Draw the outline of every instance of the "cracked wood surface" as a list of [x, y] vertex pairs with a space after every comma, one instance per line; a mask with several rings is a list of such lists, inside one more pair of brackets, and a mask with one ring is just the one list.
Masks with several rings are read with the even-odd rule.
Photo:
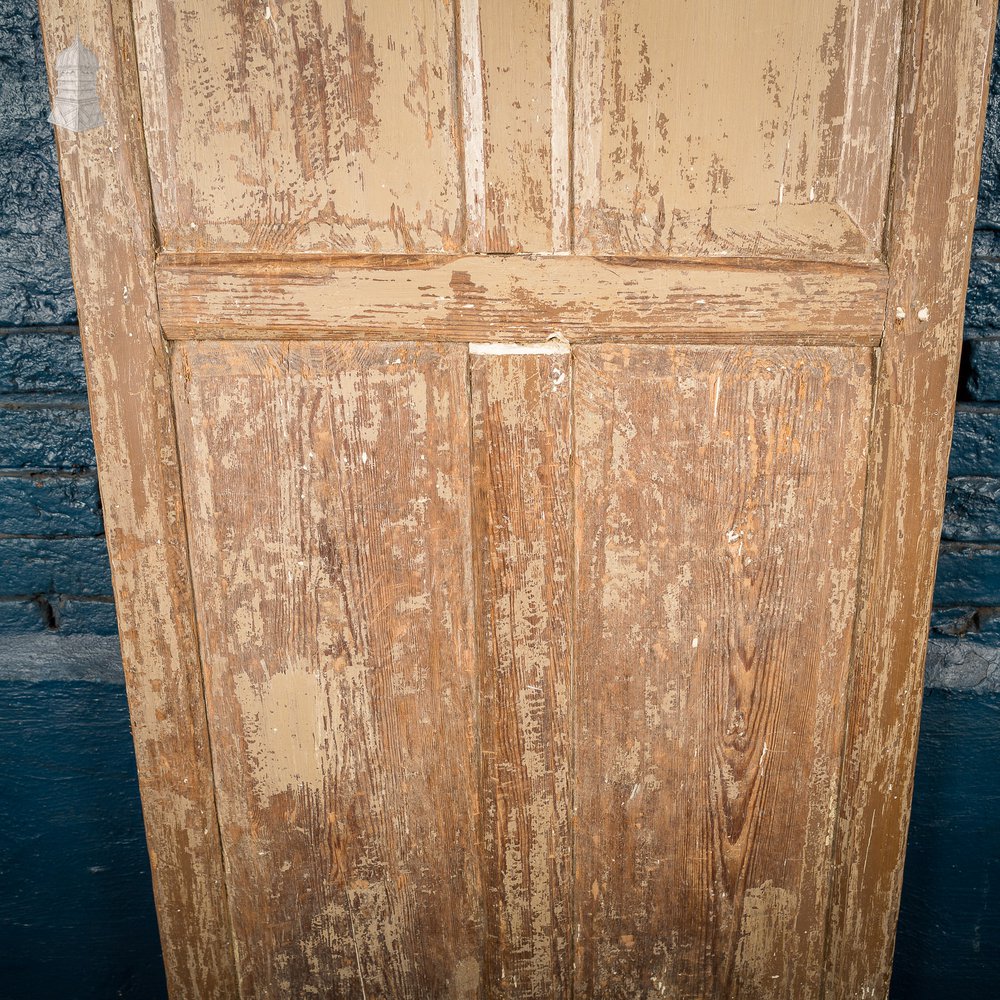
[[863, 349], [577, 347], [574, 367], [576, 602], [574, 664], [576, 996], [587, 997], [819, 997], [831, 845], [835, 814], [860, 541], [873, 353]]
[[558, 346], [541, 354], [470, 353], [475, 577], [479, 594], [480, 704], [485, 925], [484, 997], [529, 1000], [568, 998], [572, 979], [572, 752], [569, 720], [574, 698], [571, 676], [573, 573], [571, 458], [572, 454], [572, 360], [568, 348]]
[[478, 840], [476, 662], [473, 652], [469, 448], [466, 397], [466, 351], [454, 345], [183, 344], [174, 361], [174, 385], [218, 798], [242, 997], [310, 996], [473, 999], [479, 992], [482, 939]]
[[[159, 333], [154, 275], [154, 225], [142, 135], [129, 4], [114, 0], [86, 23], [87, 43], [99, 58], [104, 129], [79, 134], [56, 128], [62, 191], [80, 322], [103, 507], [143, 809], [168, 987], [174, 1000], [237, 996], [237, 987], [228, 916], [198, 645], [196, 640], [173, 413], [169, 401], [169, 355]], [[50, 85], [55, 81], [53, 61], [81, 29], [80, 17], [54, 0], [43, 0], [40, 6]]]
[[890, 277], [886, 333], [876, 388], [856, 645], [853, 656], [850, 710], [832, 883], [825, 994], [832, 1000], [888, 995], [911, 801], [931, 603], [941, 525], [956, 390], [989, 70], [998, 7], [989, 0], [954, 5], [946, 0], [915, 0], [907, 5], [888, 250]]
[[837, 0], [691, 4], [614, 0], [286, 0], [136, 1], [72, 18], [42, 2], [49, 58], [80, 28], [99, 57], [103, 130], [57, 134], [125, 663], [168, 978], [173, 998], [281, 997], [884, 997], [888, 988], [974, 199], [985, 76], [995, 11], [985, 0]]
[[343, 261], [182, 258], [160, 256], [157, 281], [163, 330], [170, 339], [307, 338], [368, 336], [473, 341], [543, 341], [555, 333], [570, 341], [625, 339], [682, 341], [750, 339], [754, 342], [877, 344], [881, 338], [885, 304], [885, 270], [882, 265], [854, 266], [793, 262], [658, 262], [645, 260], [472, 256], [441, 262], [425, 258], [399, 260], [388, 257]]

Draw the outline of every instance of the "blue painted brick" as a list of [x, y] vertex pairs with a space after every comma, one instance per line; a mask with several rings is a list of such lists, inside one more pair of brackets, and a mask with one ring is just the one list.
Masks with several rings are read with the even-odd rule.
[[4, 206], [0, 214], [0, 326], [74, 323], [76, 312], [62, 211], [52, 127], [47, 121], [49, 101], [35, 0], [6, 0], [0, 6], [0, 146], [0, 205]]
[[5, 596], [54, 593], [82, 596], [108, 596], [112, 593], [109, 563], [104, 537], [94, 538], [49, 539], [25, 538], [0, 538], [0, 595]]
[[949, 467], [949, 476], [1000, 476], [1000, 405], [978, 404], [959, 404], [955, 417], [952, 445]]
[[980, 339], [968, 339], [964, 346], [962, 393], [971, 400], [985, 402], [1000, 401], [1000, 338]]
[[966, 300], [965, 323], [966, 327], [978, 330], [1000, 330], [1000, 261], [975, 257], [971, 263], [968, 288]]
[[941, 545], [934, 596], [934, 604], [939, 607], [967, 605], [980, 607], [987, 606], [1000, 606], [1000, 546], [946, 542]]
[[61, 635], [85, 635], [112, 636], [117, 634], [117, 624], [114, 605], [110, 598], [69, 598], [52, 595], [45, 598], [0, 598], [0, 635], [22, 634], [57, 631]]
[[985, 477], [959, 477], [948, 480], [942, 539], [952, 541], [1000, 542], [1000, 479]]
[[103, 527], [96, 474], [0, 474], [0, 534], [16, 535], [65, 536], [92, 536], [102, 533]]
[[989, 92], [983, 150], [982, 167], [977, 208], [977, 222], [981, 225], [1000, 227], [1000, 27], [998, 27], [997, 41], [994, 48], [992, 73]]
[[117, 635], [117, 624], [114, 604], [110, 599], [102, 600], [89, 600], [81, 598], [58, 598], [51, 603], [56, 625], [61, 634], [86, 634], [108, 636]]
[[[85, 404], [54, 404], [50, 401], [10, 402], [11, 397], [0, 397], [0, 468], [15, 469], [91, 469], [96, 465], [90, 429], [89, 413]], [[27, 397], [35, 401], [40, 397]]]
[[22, 599], [0, 599], [0, 636], [7, 634], [21, 634], [48, 631], [49, 627], [49, 621], [45, 606], [42, 602]]
[[60, 327], [19, 330], [0, 331], [0, 393], [18, 393], [51, 392], [81, 394], [86, 393], [86, 385], [81, 344], [77, 327]]

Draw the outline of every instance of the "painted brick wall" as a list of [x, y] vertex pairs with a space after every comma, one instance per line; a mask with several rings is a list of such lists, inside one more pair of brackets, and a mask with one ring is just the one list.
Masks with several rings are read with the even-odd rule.
[[0, 0], [0, 996], [7, 1000], [44, 998], [162, 1000], [165, 990], [114, 615], [76, 317], [36, 9], [33, 0]]
[[[160, 998], [164, 995], [115, 626], [61, 206], [35, 0], [0, 0], [0, 774], [0, 991], [7, 1000], [43, 996]], [[1000, 607], [1000, 51], [995, 58], [955, 435], [929, 654], [924, 715], [893, 988], [895, 1000], [932, 1000], [951, 994], [992, 1000], [1000, 973], [1000, 903], [993, 902], [1000, 861]]]
[[1000, 52], [995, 52], [966, 314], [965, 342], [949, 472], [949, 480], [927, 667], [927, 686], [949, 690], [1000, 691]]

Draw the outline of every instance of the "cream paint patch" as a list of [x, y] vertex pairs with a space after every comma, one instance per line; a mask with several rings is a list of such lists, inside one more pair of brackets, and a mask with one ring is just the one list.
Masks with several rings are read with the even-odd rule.
[[315, 672], [293, 670], [272, 674], [259, 684], [243, 673], [234, 678], [236, 694], [243, 715], [248, 756], [253, 766], [252, 783], [263, 798], [301, 789], [317, 791], [322, 789], [329, 725], [325, 708], [327, 703], [322, 678]]
[[744, 895], [738, 951], [738, 963], [761, 990], [774, 990], [774, 979], [780, 978], [795, 930], [795, 918], [798, 905], [796, 894], [767, 880], [763, 885], [748, 889]]

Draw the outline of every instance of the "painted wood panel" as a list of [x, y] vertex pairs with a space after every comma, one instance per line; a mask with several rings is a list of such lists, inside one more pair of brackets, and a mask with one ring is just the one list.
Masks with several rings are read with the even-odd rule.
[[457, 48], [455, 6], [443, 0], [208, 0], [138, 0], [134, 10], [145, 133], [160, 238], [167, 249], [242, 249], [269, 252], [392, 252], [455, 251], [463, 246], [465, 217], [458, 111]]
[[815, 259], [871, 259], [879, 256], [887, 186], [901, 3], [897, 0], [772, 0], [751, 4], [734, 0], [699, 3], [620, 0], [576, 0], [573, 6], [575, 251], [581, 253], [669, 256], [773, 256]]
[[473, 528], [479, 615], [480, 709], [485, 922], [484, 997], [524, 1000], [552, 1000], [568, 996], [571, 982], [572, 878], [571, 818], [572, 784], [569, 721], [572, 702], [571, 656], [572, 584], [571, 398], [572, 370], [569, 349], [556, 345], [515, 353], [497, 353], [492, 346], [472, 345], [470, 356], [470, 383], [473, 427]]
[[486, 246], [490, 252], [568, 252], [570, 248], [569, 214], [570, 178], [570, 63], [569, 0], [478, 0], [481, 38]]
[[575, 636], [575, 821], [576, 995], [586, 997], [817, 997], [823, 952], [830, 853], [837, 796], [860, 539], [872, 375], [871, 352], [861, 349], [654, 348], [607, 346], [574, 349], [577, 601]]
[[167, 983], [173, 1000], [233, 997], [237, 984], [226, 902], [227, 893], [219, 833], [185, 529], [174, 416], [169, 401], [169, 354], [159, 331], [154, 270], [155, 226], [143, 140], [130, 7], [126, 0], [111, 0], [95, 15], [86, 3], [74, 10], [55, 0], [40, 3], [50, 90], [56, 78], [54, 58], [82, 30], [100, 65], [101, 106], [107, 125], [81, 134], [55, 128], [75, 290], [77, 298], [106, 535], [112, 570], [119, 633]]
[[411, 345], [257, 345], [190, 344], [177, 349], [173, 381], [191, 538], [191, 550], [232, 921], [242, 997], [310, 996], [422, 998], [478, 996], [482, 945], [478, 828], [478, 770], [472, 610], [469, 444], [465, 348]]
[[861, 266], [799, 262], [657, 262], [478, 255], [449, 260], [392, 259], [337, 261], [176, 258], [161, 255], [156, 273], [162, 327], [168, 339], [375, 337], [499, 342], [545, 341], [554, 333], [570, 341], [624, 340], [878, 345], [885, 315], [886, 273], [881, 263]]

